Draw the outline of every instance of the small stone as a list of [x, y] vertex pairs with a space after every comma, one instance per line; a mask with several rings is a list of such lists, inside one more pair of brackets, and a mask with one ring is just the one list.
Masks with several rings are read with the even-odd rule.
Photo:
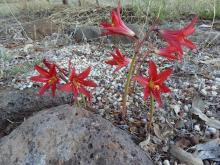
[[217, 90], [217, 86], [212, 86], [212, 90]]
[[27, 53], [32, 50], [33, 50], [34, 45], [32, 44], [28, 44], [26, 45], [25, 45], [23, 49], [25, 53]]
[[217, 130], [215, 128], [211, 127], [210, 127], [206, 130], [209, 132], [214, 135], [216, 134]]
[[131, 116], [131, 118], [129, 118], [129, 122], [134, 122], [134, 120]]
[[103, 116], [105, 111], [105, 109], [100, 109], [98, 110], [100, 115]]
[[163, 162], [159, 161], [158, 160], [157, 165], [162, 165], [162, 163]]
[[207, 116], [209, 117], [213, 116], [212, 111], [209, 111], [209, 109], [206, 113]]
[[198, 124], [194, 126], [194, 130], [200, 132], [200, 125]]
[[206, 89], [202, 89], [201, 92], [202, 94], [206, 96], [207, 94], [207, 93]]
[[129, 106], [130, 104], [130, 102], [126, 102], [126, 106]]
[[218, 93], [215, 91], [213, 91], [211, 92], [212, 96], [217, 96]]
[[220, 82], [220, 78], [215, 78], [216, 81]]
[[189, 107], [186, 105], [184, 105], [184, 109], [186, 113], [187, 112], [189, 111]]
[[170, 165], [170, 164], [169, 160], [164, 160], [163, 163], [163, 165]]
[[118, 100], [118, 102], [121, 102], [122, 101], [122, 97], [119, 97]]
[[179, 114], [180, 110], [180, 105], [171, 105], [171, 109], [172, 107], [173, 109], [177, 116]]
[[197, 88], [200, 86], [197, 84], [193, 84], [194, 87]]

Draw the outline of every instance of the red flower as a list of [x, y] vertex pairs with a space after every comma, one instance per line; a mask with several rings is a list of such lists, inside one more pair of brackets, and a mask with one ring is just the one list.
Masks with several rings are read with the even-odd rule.
[[144, 99], [147, 99], [147, 96], [148, 98], [151, 93], [155, 99], [158, 103], [160, 107], [162, 104], [162, 103], [160, 95], [162, 93], [167, 93], [172, 91], [163, 83], [169, 77], [172, 72], [172, 69], [169, 68], [162, 72], [158, 74], [157, 71], [157, 67], [153, 61], [149, 61], [149, 69], [148, 71], [149, 77], [138, 76], [134, 76], [133, 79], [137, 81], [145, 88], [144, 91]]
[[116, 54], [112, 53], [111, 54], [113, 58], [114, 59], [111, 59], [107, 61], [104, 62], [107, 64], [111, 65], [115, 65], [118, 67], [112, 72], [114, 73], [118, 71], [122, 68], [129, 64], [131, 60], [124, 55], [118, 50], [120, 49], [115, 48], [115, 50]]
[[[34, 66], [34, 68], [41, 74], [38, 76], [34, 76], [30, 78], [33, 81], [45, 83], [45, 85], [40, 89], [39, 94], [42, 95], [44, 94], [46, 90], [47, 90], [51, 87], [52, 92], [52, 96], [55, 96], [56, 86], [59, 82], [59, 78], [57, 74], [56, 67], [56, 65], [55, 64], [51, 64], [47, 62], [47, 64], [46, 65], [49, 70], [50, 71], [47, 71], [41, 67], [37, 65]], [[45, 63], [44, 60], [43, 62]]]
[[[190, 49], [195, 49], [196, 47], [196, 45], [191, 41], [187, 39], [187, 37], [195, 32], [195, 28], [194, 27], [198, 20], [198, 19], [196, 16], [187, 26], [181, 29], [177, 30], [171, 30], [167, 29], [163, 30], [159, 30], [159, 31], [164, 39], [169, 43], [172, 45], [177, 45], [179, 44], [189, 48]], [[172, 40], [172, 44], [171, 42]]]
[[120, 14], [120, 0], [118, 0], [118, 4], [117, 11], [113, 10], [112, 11], [111, 16], [112, 14], [112, 22], [111, 24], [107, 22], [102, 22], [101, 25], [107, 32], [106, 32], [101, 35], [108, 35], [112, 34], [123, 35], [130, 37], [135, 37], [135, 33], [125, 25], [125, 24], [122, 20]]
[[81, 93], [90, 99], [91, 97], [91, 93], [85, 89], [85, 86], [94, 87], [98, 86], [96, 84], [96, 83], [91, 80], [85, 80], [86, 76], [87, 78], [91, 70], [91, 67], [89, 67], [86, 69], [81, 73], [77, 74], [75, 68], [73, 68], [69, 78], [69, 82], [64, 85], [60, 88], [60, 90], [65, 92], [72, 91], [75, 98], [76, 97], [77, 97], [79, 93]]
[[183, 53], [181, 47], [177, 48], [179, 46], [168, 45], [168, 46], [159, 50], [155, 50], [155, 53], [161, 56], [165, 57], [169, 60], [179, 60], [181, 61], [183, 57]]

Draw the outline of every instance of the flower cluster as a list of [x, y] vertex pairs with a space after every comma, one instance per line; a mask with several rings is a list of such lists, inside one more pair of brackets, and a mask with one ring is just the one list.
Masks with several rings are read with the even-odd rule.
[[[91, 93], [84, 87], [95, 87], [97, 86], [95, 82], [91, 80], [86, 80], [87, 76], [88, 77], [91, 70], [91, 67], [89, 67], [82, 72], [80, 73], [76, 73], [76, 69], [73, 67], [67, 81], [65, 77], [67, 75], [64, 69], [60, 69], [56, 64], [48, 62], [45, 58], [42, 63], [46, 66], [47, 70], [43, 69], [43, 68], [36, 64], [34, 68], [38, 71], [40, 75], [29, 78], [33, 81], [45, 83], [41, 89], [40, 88], [39, 94], [42, 95], [47, 90], [51, 87], [53, 97], [54, 95], [55, 97], [55, 92], [57, 88], [59, 85], [58, 89], [61, 91], [66, 92], [72, 92], [74, 97], [76, 98], [79, 94], [80, 93], [82, 94], [90, 100], [92, 96]], [[60, 82], [61, 79], [67, 82], [65, 83], [67, 84], [61, 85]], [[57, 70], [60, 71], [58, 75]]]
[[[186, 38], [195, 32], [194, 26], [198, 20], [197, 16], [187, 25], [181, 29], [175, 30], [155, 28], [155, 25], [147, 31], [141, 39], [136, 35], [134, 31], [127, 27], [121, 18], [120, 11], [120, 0], [118, 0], [118, 5], [116, 10], [112, 10], [111, 15], [112, 22], [103, 22], [99, 25], [105, 30], [102, 36], [109, 35], [120, 35], [129, 37], [130, 39], [134, 41], [134, 54], [132, 58], [129, 58], [125, 55], [116, 47], [111, 54], [112, 58], [105, 61], [106, 64], [116, 67], [112, 74], [116, 74], [118, 71], [127, 66], [129, 68], [123, 96], [122, 107], [122, 116], [126, 116], [126, 105], [127, 97], [129, 94], [131, 82], [137, 82], [144, 88], [144, 99], [150, 98], [150, 124], [151, 126], [154, 106], [154, 99], [160, 107], [162, 105], [161, 93], [168, 93], [172, 91], [166, 86], [165, 82], [172, 73], [173, 69], [168, 68], [163, 71], [159, 72], [155, 63], [149, 59], [144, 59], [151, 53], [155, 53], [160, 56], [164, 57], [169, 60], [173, 60], [182, 61], [184, 54], [184, 47], [192, 50], [196, 48], [195, 44]], [[44, 60], [45, 69], [36, 64], [35, 69], [39, 72], [39, 76], [32, 76], [30, 80], [44, 83], [43, 87], [40, 89], [39, 94], [43, 95], [45, 91], [51, 88], [53, 97], [55, 96], [56, 88], [63, 92], [72, 92], [75, 99], [80, 93], [90, 100], [93, 95], [85, 88], [90, 87], [94, 88], [97, 86], [94, 81], [86, 79], [91, 71], [91, 67], [90, 66], [81, 73], [77, 73], [75, 68], [71, 66], [70, 71], [59, 67], [55, 64]], [[166, 47], [159, 49], [155, 47], [152, 48], [149, 38], [149, 34], [154, 32], [158, 33], [166, 43]], [[147, 61], [148, 69], [147, 76], [139, 75], [141, 67], [144, 61]], [[142, 46], [147, 45], [150, 47], [143, 52]], [[61, 84], [61, 80], [65, 81], [65, 84]]]

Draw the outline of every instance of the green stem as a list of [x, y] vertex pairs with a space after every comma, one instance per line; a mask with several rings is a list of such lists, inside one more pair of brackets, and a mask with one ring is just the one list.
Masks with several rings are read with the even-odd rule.
[[123, 95], [122, 106], [122, 115], [124, 118], [127, 114], [126, 106], [127, 98], [129, 92], [130, 86], [132, 75], [133, 75], [135, 66], [136, 60], [137, 55], [135, 53], [132, 59], [128, 74], [125, 86], [125, 90]]
[[86, 102], [86, 98], [82, 95], [81, 94], [83, 104], [84, 106], [85, 109], [87, 105]]
[[154, 110], [154, 99], [151, 91], [150, 96], [150, 117], [149, 121], [150, 119], [148, 126], [149, 129], [151, 129], [152, 125], [153, 118]]

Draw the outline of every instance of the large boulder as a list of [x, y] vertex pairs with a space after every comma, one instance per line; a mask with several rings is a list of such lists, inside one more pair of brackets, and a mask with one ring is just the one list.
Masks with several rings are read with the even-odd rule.
[[152, 165], [153, 164], [148, 155], [132, 141], [129, 135], [125, 132], [115, 127], [108, 121], [97, 115], [83, 109], [77, 109], [68, 105], [60, 106], [42, 111], [27, 120], [10, 134], [0, 139], [0, 164], [5, 165], [74, 165], [78, 164], [85, 165]]
[[36, 112], [46, 108], [48, 108], [64, 104], [70, 103], [71, 99], [71, 95], [69, 94], [64, 93], [57, 91], [57, 96], [53, 97], [52, 97], [50, 92], [46, 92], [43, 96], [39, 96], [38, 93], [38, 89], [34, 89], [17, 90], [10, 88], [7, 89], [1, 89], [0, 92], [0, 132], [6, 128], [10, 123], [9, 121], [16, 121], [14, 122], [23, 121], [25, 117], [26, 118], [33, 114], [33, 112]]

